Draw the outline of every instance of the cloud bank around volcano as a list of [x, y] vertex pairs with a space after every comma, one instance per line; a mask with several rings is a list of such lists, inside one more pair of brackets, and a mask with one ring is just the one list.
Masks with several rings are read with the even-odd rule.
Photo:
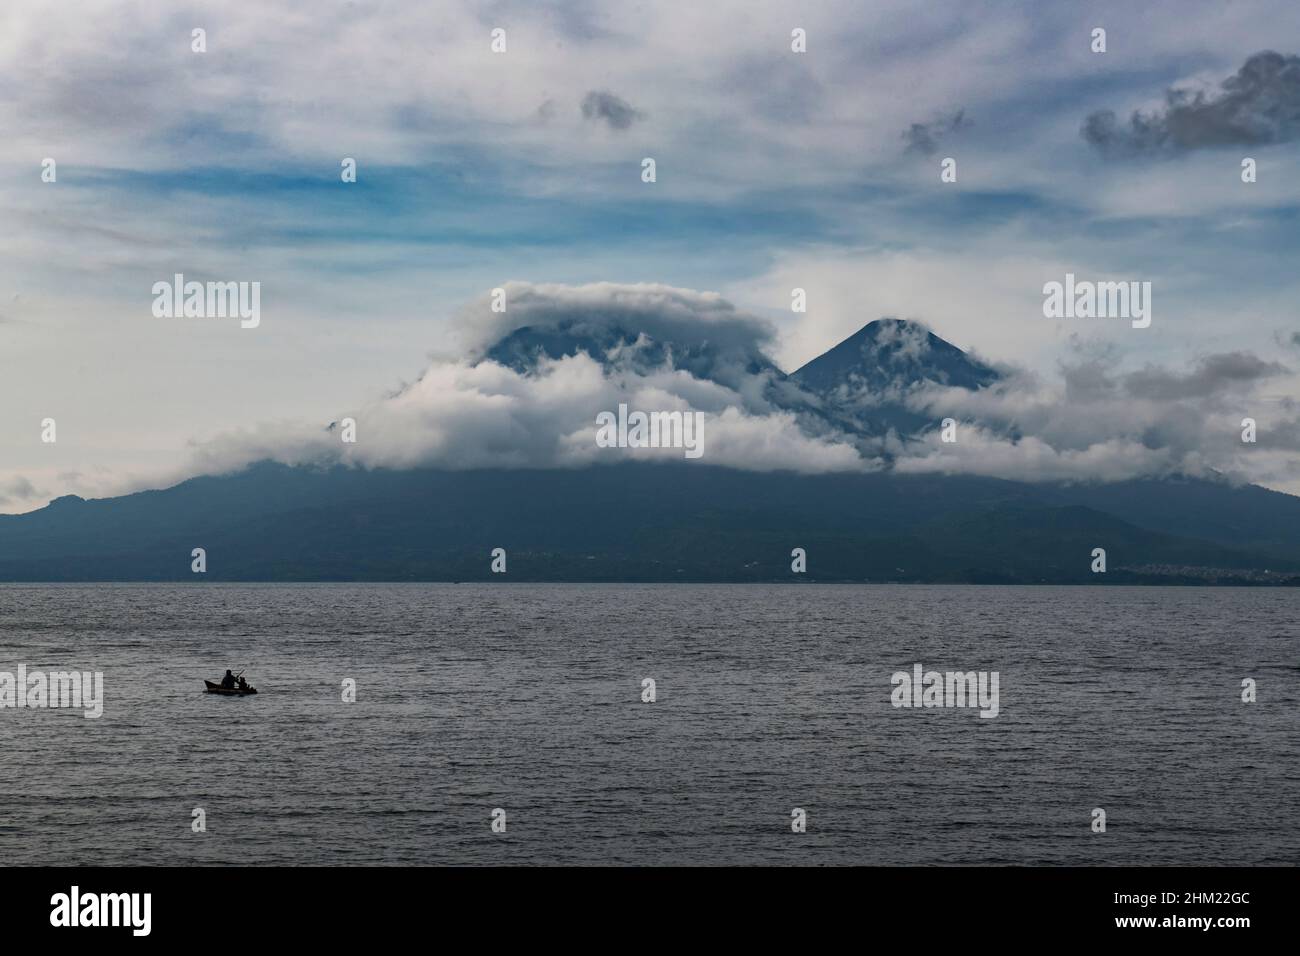
[[[997, 382], [974, 390], [925, 378], [923, 339], [908, 355], [908, 378], [880, 385], [881, 391], [930, 423], [909, 434], [870, 427], [871, 404], [858, 395], [852, 407], [834, 408], [834, 394], [802, 388], [768, 358], [778, 331], [771, 322], [740, 310], [717, 294], [661, 285], [600, 283], [578, 286], [512, 282], [504, 285], [506, 310], [495, 313], [488, 293], [459, 314], [464, 359], [435, 359], [418, 379], [361, 408], [340, 411], [335, 425], [269, 424], [224, 435], [194, 448], [193, 473], [226, 473], [266, 458], [291, 465], [468, 468], [578, 467], [637, 458], [682, 462], [680, 449], [603, 449], [596, 445], [596, 414], [626, 405], [646, 411], [702, 411], [705, 415], [703, 463], [752, 470], [945, 472], [1034, 481], [1112, 481], [1148, 476], [1219, 474], [1265, 484], [1294, 478], [1300, 458], [1300, 425], [1289, 402], [1269, 402], [1265, 391], [1292, 374], [1286, 365], [1239, 351], [1205, 356], [1185, 371], [1148, 365], [1125, 371], [1120, 356], [1077, 349], [1051, 382], [1015, 367], [1000, 366]], [[880, 344], [896, 350], [898, 338], [924, 328], [918, 324], [881, 325]], [[1243, 417], [1256, 418], [1261, 438], [1252, 446], [1240, 442]], [[957, 443], [941, 442], [938, 425], [949, 416], [959, 422]], [[342, 443], [336, 423], [348, 417], [356, 420], [357, 442]], [[531, 354], [529, 344], [548, 343]]]
[[[860, 456], [849, 436], [808, 436], [796, 423], [794, 415], [762, 397], [779, 372], [773, 367], [756, 372], [757, 363], [768, 363], [762, 348], [775, 333], [765, 321], [741, 312], [716, 294], [649, 284], [623, 285], [604, 283], [576, 287], [509, 283], [505, 286], [508, 306], [504, 313], [492, 312], [490, 295], [470, 305], [460, 316], [469, 356], [462, 360], [435, 360], [415, 382], [378, 401], [342, 415], [357, 421], [358, 442], [344, 445], [334, 430], [310, 430], [283, 424], [228, 434], [196, 448], [196, 467], [205, 472], [226, 472], [265, 458], [289, 464], [340, 464], [396, 468], [570, 467], [636, 457], [681, 460], [677, 449], [601, 449], [595, 445], [596, 415], [624, 404], [645, 411], [697, 410], [706, 413], [704, 461], [744, 469], [820, 472], [878, 467]], [[578, 353], [556, 358], [541, 357], [525, 372], [484, 357], [489, 347], [519, 328], [544, 329], [562, 324], [571, 332], [635, 330], [601, 354]], [[673, 350], [705, 347], [711, 361], [702, 376], [677, 367]], [[648, 367], [643, 355], [652, 344], [668, 347], [663, 361]]]

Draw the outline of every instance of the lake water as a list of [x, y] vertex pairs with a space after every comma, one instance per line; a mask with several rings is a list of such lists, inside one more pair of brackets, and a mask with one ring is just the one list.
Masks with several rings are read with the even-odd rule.
[[[0, 863], [7, 864], [1047, 864], [1298, 864], [1300, 854], [1300, 590], [786, 585], [347, 585], [0, 585], [0, 671], [77, 669], [104, 672], [104, 715], [95, 721], [70, 710], [0, 709]], [[925, 669], [999, 672], [1000, 714], [985, 720], [973, 709], [891, 707], [891, 673]], [[245, 668], [258, 696], [228, 699], [201, 692], [228, 667]], [[791, 809], [807, 811], [807, 833], [791, 832]], [[1242, 679], [1257, 681], [1258, 703], [1242, 703]], [[1106, 833], [1090, 831], [1094, 807], [1107, 812]], [[492, 833], [490, 813], [506, 810], [506, 833]], [[343, 680], [356, 680], [356, 703], [341, 701]], [[656, 702], [641, 701], [645, 677], [656, 680]], [[204, 809], [206, 833], [191, 832], [194, 808]]]

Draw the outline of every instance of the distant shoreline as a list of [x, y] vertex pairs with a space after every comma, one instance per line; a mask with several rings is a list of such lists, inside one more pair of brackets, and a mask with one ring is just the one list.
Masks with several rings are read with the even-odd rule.
[[1270, 590], [1300, 587], [1300, 578], [1288, 578], [1285, 582], [1271, 583], [1248, 581], [1124, 581], [1088, 583], [1064, 581], [1009, 581], [987, 582], [963, 581], [856, 581], [834, 580], [641, 580], [573, 580], [533, 579], [518, 577], [512, 580], [426, 580], [359, 579], [303, 580], [248, 580], [232, 579], [203, 581], [185, 580], [0, 580], [0, 587], [24, 587], [147, 586], [201, 588], [210, 587], [262, 587], [391, 586], [500, 587], [507, 586], [608, 587], [710, 587], [833, 586], [837, 587], [980, 588], [1069, 588], [1148, 589], [1173, 588], [1216, 589], [1254, 588]]

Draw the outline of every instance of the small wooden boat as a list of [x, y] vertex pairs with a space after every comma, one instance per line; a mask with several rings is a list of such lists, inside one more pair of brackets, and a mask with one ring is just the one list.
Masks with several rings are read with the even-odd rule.
[[205, 691], [211, 693], [232, 696], [242, 696], [256, 694], [257, 690], [253, 687], [249, 686], [243, 689], [237, 688], [223, 688], [220, 684], [205, 680], [204, 682], [206, 686]]

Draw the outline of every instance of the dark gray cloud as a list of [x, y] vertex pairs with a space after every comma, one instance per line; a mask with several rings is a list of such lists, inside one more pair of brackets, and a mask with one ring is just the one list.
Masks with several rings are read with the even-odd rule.
[[1109, 355], [1087, 357], [1075, 362], [1061, 363], [1060, 371], [1065, 390], [1066, 401], [1081, 404], [1112, 398], [1117, 390], [1117, 384], [1110, 374], [1116, 359]]
[[807, 58], [799, 56], [774, 59], [769, 55], [743, 57], [720, 81], [718, 89], [724, 92], [730, 102], [745, 104], [747, 114], [783, 124], [805, 124], [821, 114], [828, 97], [826, 89], [805, 64]]
[[1206, 398], [1223, 392], [1248, 388], [1265, 379], [1285, 374], [1290, 370], [1275, 362], [1268, 362], [1251, 353], [1233, 352], [1216, 354], [1203, 358], [1187, 373], [1179, 373], [1151, 366], [1129, 374], [1123, 380], [1126, 391], [1135, 397], [1159, 400], [1175, 400], [1187, 398]]
[[1300, 422], [1293, 420], [1274, 423], [1270, 422], [1266, 425], [1264, 439], [1267, 443], [1268, 447], [1288, 450], [1294, 452], [1300, 452]]
[[1187, 151], [1205, 147], [1283, 143], [1300, 138], [1300, 57], [1267, 51], [1252, 55], [1236, 73], [1223, 81], [1218, 94], [1174, 88], [1165, 91], [1165, 109], [1146, 114], [1134, 110], [1127, 123], [1121, 122], [1112, 110], [1092, 112], [1085, 120], [1080, 135], [1104, 153], [1121, 154]]
[[940, 142], [951, 133], [956, 132], [970, 125], [969, 121], [965, 119], [965, 110], [961, 109], [950, 115], [938, 118], [928, 123], [913, 123], [901, 136], [907, 143], [906, 151], [928, 156], [933, 154], [938, 150]]
[[1272, 335], [1272, 339], [1276, 346], [1282, 349], [1300, 349], [1300, 332], [1284, 330], [1275, 330]]
[[22, 476], [16, 476], [5, 481], [0, 481], [0, 505], [7, 504], [13, 501], [18, 502], [40, 497], [41, 493], [35, 488], [29, 480]]
[[628, 129], [632, 124], [645, 118], [645, 114], [621, 98], [607, 91], [591, 91], [586, 94], [581, 105], [583, 116], [588, 120], [604, 121], [611, 129], [622, 130]]

